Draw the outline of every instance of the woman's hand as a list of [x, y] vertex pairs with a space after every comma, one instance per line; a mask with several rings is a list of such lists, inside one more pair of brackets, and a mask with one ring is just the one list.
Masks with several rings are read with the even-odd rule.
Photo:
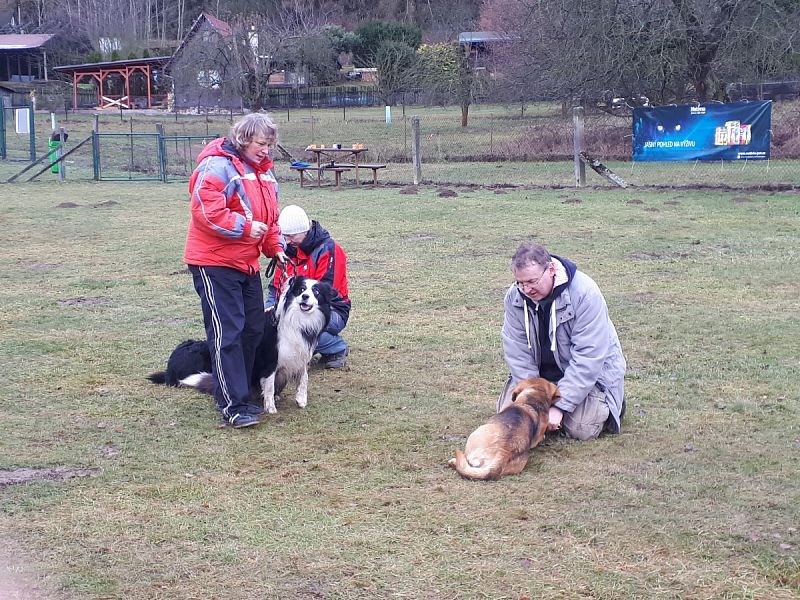
[[275, 256], [276, 259], [280, 264], [283, 268], [285, 266], [288, 260], [288, 259], [287, 255], [283, 252], [278, 252]]
[[250, 238], [259, 239], [267, 232], [268, 227], [265, 223], [257, 221], [252, 221], [250, 234]]

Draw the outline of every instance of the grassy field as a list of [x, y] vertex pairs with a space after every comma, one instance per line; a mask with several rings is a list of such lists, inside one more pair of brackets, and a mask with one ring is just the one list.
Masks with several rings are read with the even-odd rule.
[[[199, 304], [181, 259], [187, 218], [184, 184], [39, 184], [2, 187], [0, 269], [0, 427], [0, 597], [25, 600], [500, 599], [791, 599], [800, 595], [800, 477], [800, 422], [798, 206], [796, 194], [611, 190], [476, 190], [441, 196], [439, 189], [299, 189], [293, 182], [282, 185], [283, 203], [299, 203], [331, 230], [349, 254], [353, 318], [344, 333], [352, 345], [349, 370], [312, 370], [308, 408], [279, 402], [279, 413], [254, 430], [219, 429], [210, 398], [188, 390], [154, 387], [143, 376], [161, 367], [177, 341], [203, 335]], [[488, 419], [505, 376], [499, 331], [510, 256], [522, 240], [539, 240], [589, 273], [603, 289], [630, 365], [626, 381], [628, 411], [621, 434], [584, 444], [553, 437], [534, 451], [523, 474], [488, 484], [462, 481], [445, 464], [473, 429]]]

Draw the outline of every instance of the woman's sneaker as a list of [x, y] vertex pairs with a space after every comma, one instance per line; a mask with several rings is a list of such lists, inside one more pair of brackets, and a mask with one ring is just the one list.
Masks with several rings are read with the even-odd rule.
[[239, 429], [254, 426], [260, 424], [260, 420], [258, 416], [250, 413], [238, 413], [229, 418], [228, 423], [234, 428]]
[[346, 358], [349, 354], [349, 350], [345, 349], [344, 351], [338, 353], [327, 355], [323, 355], [322, 358], [326, 369], [338, 369], [342, 368], [346, 366]]

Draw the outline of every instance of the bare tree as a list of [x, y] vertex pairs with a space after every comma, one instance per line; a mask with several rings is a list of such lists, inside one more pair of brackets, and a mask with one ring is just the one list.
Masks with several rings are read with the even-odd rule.
[[483, 8], [481, 24], [484, 29], [506, 33], [509, 41], [494, 49], [500, 90], [509, 94], [525, 88], [532, 97], [559, 98], [581, 97], [597, 99], [609, 94], [637, 97], [644, 95], [661, 102], [691, 99], [703, 101], [722, 94], [725, 80], [740, 72], [755, 48], [763, 48], [766, 40], [773, 40], [771, 50], [783, 48], [782, 66], [788, 71], [797, 68], [787, 57], [796, 29], [797, 3], [772, 0], [600, 0], [589, 3], [578, 0], [487, 0]]
[[291, 70], [293, 75], [301, 77], [309, 63], [318, 60], [328, 60], [332, 63], [336, 60], [329, 42], [325, 48], [324, 41], [328, 39], [323, 32], [324, 19], [307, 3], [285, 0], [283, 4], [283, 10], [275, 14], [242, 16], [232, 22], [232, 33], [228, 51], [220, 54], [227, 62], [224, 66], [227, 84], [235, 86], [246, 105], [255, 111], [265, 106], [268, 95], [269, 76], [281, 70]]

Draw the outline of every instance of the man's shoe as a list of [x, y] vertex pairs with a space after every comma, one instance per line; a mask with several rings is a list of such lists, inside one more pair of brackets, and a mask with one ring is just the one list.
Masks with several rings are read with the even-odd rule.
[[350, 352], [347, 349], [341, 352], [329, 355], [324, 355], [323, 357], [324, 365], [326, 369], [338, 369], [342, 368], [346, 366], [346, 358]]
[[230, 417], [228, 421], [231, 426], [236, 429], [244, 428], [259, 425], [260, 421], [259, 417], [253, 414], [247, 413], [238, 413]]

